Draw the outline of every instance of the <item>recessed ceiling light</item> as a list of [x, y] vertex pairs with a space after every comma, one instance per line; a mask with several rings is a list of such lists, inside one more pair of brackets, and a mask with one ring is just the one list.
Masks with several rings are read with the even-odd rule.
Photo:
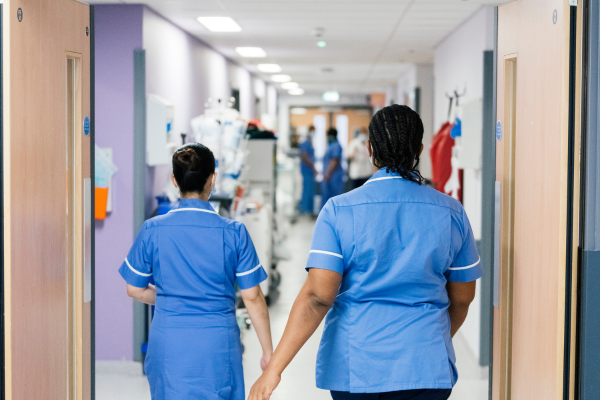
[[291, 89], [295, 89], [299, 87], [299, 84], [295, 82], [287, 82], [281, 84], [282, 89], [288, 90]]
[[282, 82], [286, 82], [291, 81], [291, 77], [288, 75], [274, 75], [271, 77], [272, 81], [280, 83]]
[[326, 47], [326, 42], [324, 41], [318, 41], [317, 44], [317, 46], [322, 48], [325, 47]]
[[262, 48], [258, 47], [238, 47], [234, 50], [243, 57], [253, 58], [266, 57], [266, 53]]
[[257, 67], [258, 70], [265, 73], [277, 73], [282, 71], [282, 68], [277, 64], [258, 64]]
[[198, 21], [208, 29], [213, 32], [237, 32], [241, 31], [241, 27], [230, 17], [197, 17]]
[[294, 89], [288, 90], [288, 93], [291, 95], [302, 95], [306, 92], [304, 90], [300, 88], [298, 88]]
[[335, 102], [339, 101], [339, 93], [334, 91], [327, 91], [329, 92], [324, 92], [322, 96], [323, 100], [329, 102]]

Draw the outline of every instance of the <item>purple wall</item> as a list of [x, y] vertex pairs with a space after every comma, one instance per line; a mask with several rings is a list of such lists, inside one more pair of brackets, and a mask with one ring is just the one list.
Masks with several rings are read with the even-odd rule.
[[96, 313], [95, 324], [97, 360], [133, 360], [133, 300], [126, 296], [125, 284], [118, 273], [118, 269], [126, 256], [134, 238], [133, 223], [133, 132], [134, 94], [133, 82], [134, 72], [133, 60], [134, 49], [143, 47], [143, 5], [97, 5], [95, 9], [95, 58], [96, 144], [100, 147], [109, 147], [113, 149], [113, 161], [119, 169], [113, 179], [113, 210], [104, 221], [96, 220], [95, 240], [96, 258]]

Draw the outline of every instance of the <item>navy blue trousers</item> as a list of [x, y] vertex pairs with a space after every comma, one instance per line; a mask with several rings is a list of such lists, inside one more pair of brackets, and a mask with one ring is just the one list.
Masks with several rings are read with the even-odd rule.
[[333, 400], [447, 400], [452, 392], [452, 389], [420, 389], [418, 390], [404, 390], [392, 392], [378, 393], [355, 393], [331, 391], [331, 393]]

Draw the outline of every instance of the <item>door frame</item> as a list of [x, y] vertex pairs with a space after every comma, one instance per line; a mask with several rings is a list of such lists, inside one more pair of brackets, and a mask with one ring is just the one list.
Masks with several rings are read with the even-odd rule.
[[[5, 400], [5, 316], [4, 265], [4, 212], [0, 214], [0, 235], [1, 239], [0, 272], [0, 354], [1, 358], [0, 365], [0, 399]], [[3, 9], [4, 5], [0, 3], [0, 210], [4, 210], [4, 158], [3, 154], [4, 150], [4, 94], [3, 47], [4, 36], [3, 31]]]
[[600, 342], [597, 333], [600, 328], [600, 294], [597, 290], [597, 286], [600, 282], [600, 269], [596, 267], [600, 264], [600, 244], [596, 233], [600, 228], [598, 206], [600, 199], [597, 195], [598, 179], [597, 167], [600, 160], [600, 133], [597, 111], [600, 100], [600, 75], [597, 68], [600, 55], [600, 41], [597, 36], [600, 29], [600, 0], [585, 0], [582, 5], [582, 17], [581, 44], [582, 48], [581, 85], [582, 89], [581, 104], [581, 118], [580, 207], [579, 222], [580, 220], [577, 274], [577, 300], [576, 329], [575, 398], [583, 400], [591, 400], [600, 397], [600, 389], [597, 384], [600, 373], [600, 366], [596, 361], [600, 356]]
[[[90, 18], [89, 26], [90, 34], [90, 168], [91, 190], [91, 211], [95, 210], [95, 19], [94, 15], [95, 9], [95, 5], [90, 5], [90, 10], [89, 14]], [[95, 367], [95, 217], [91, 217], [91, 298], [90, 321], [90, 344], [91, 348], [90, 355], [91, 361], [90, 374], [91, 400], [95, 400], [95, 374], [96, 376]]]

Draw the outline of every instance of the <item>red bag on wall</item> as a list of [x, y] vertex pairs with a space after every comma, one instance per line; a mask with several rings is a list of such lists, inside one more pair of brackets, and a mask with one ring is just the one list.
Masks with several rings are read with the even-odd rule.
[[452, 152], [455, 142], [450, 133], [454, 125], [449, 122], [445, 122], [433, 138], [430, 150], [430, 155], [432, 167], [432, 181], [438, 191], [445, 193], [444, 188], [451, 175], [452, 169], [451, 162]]

